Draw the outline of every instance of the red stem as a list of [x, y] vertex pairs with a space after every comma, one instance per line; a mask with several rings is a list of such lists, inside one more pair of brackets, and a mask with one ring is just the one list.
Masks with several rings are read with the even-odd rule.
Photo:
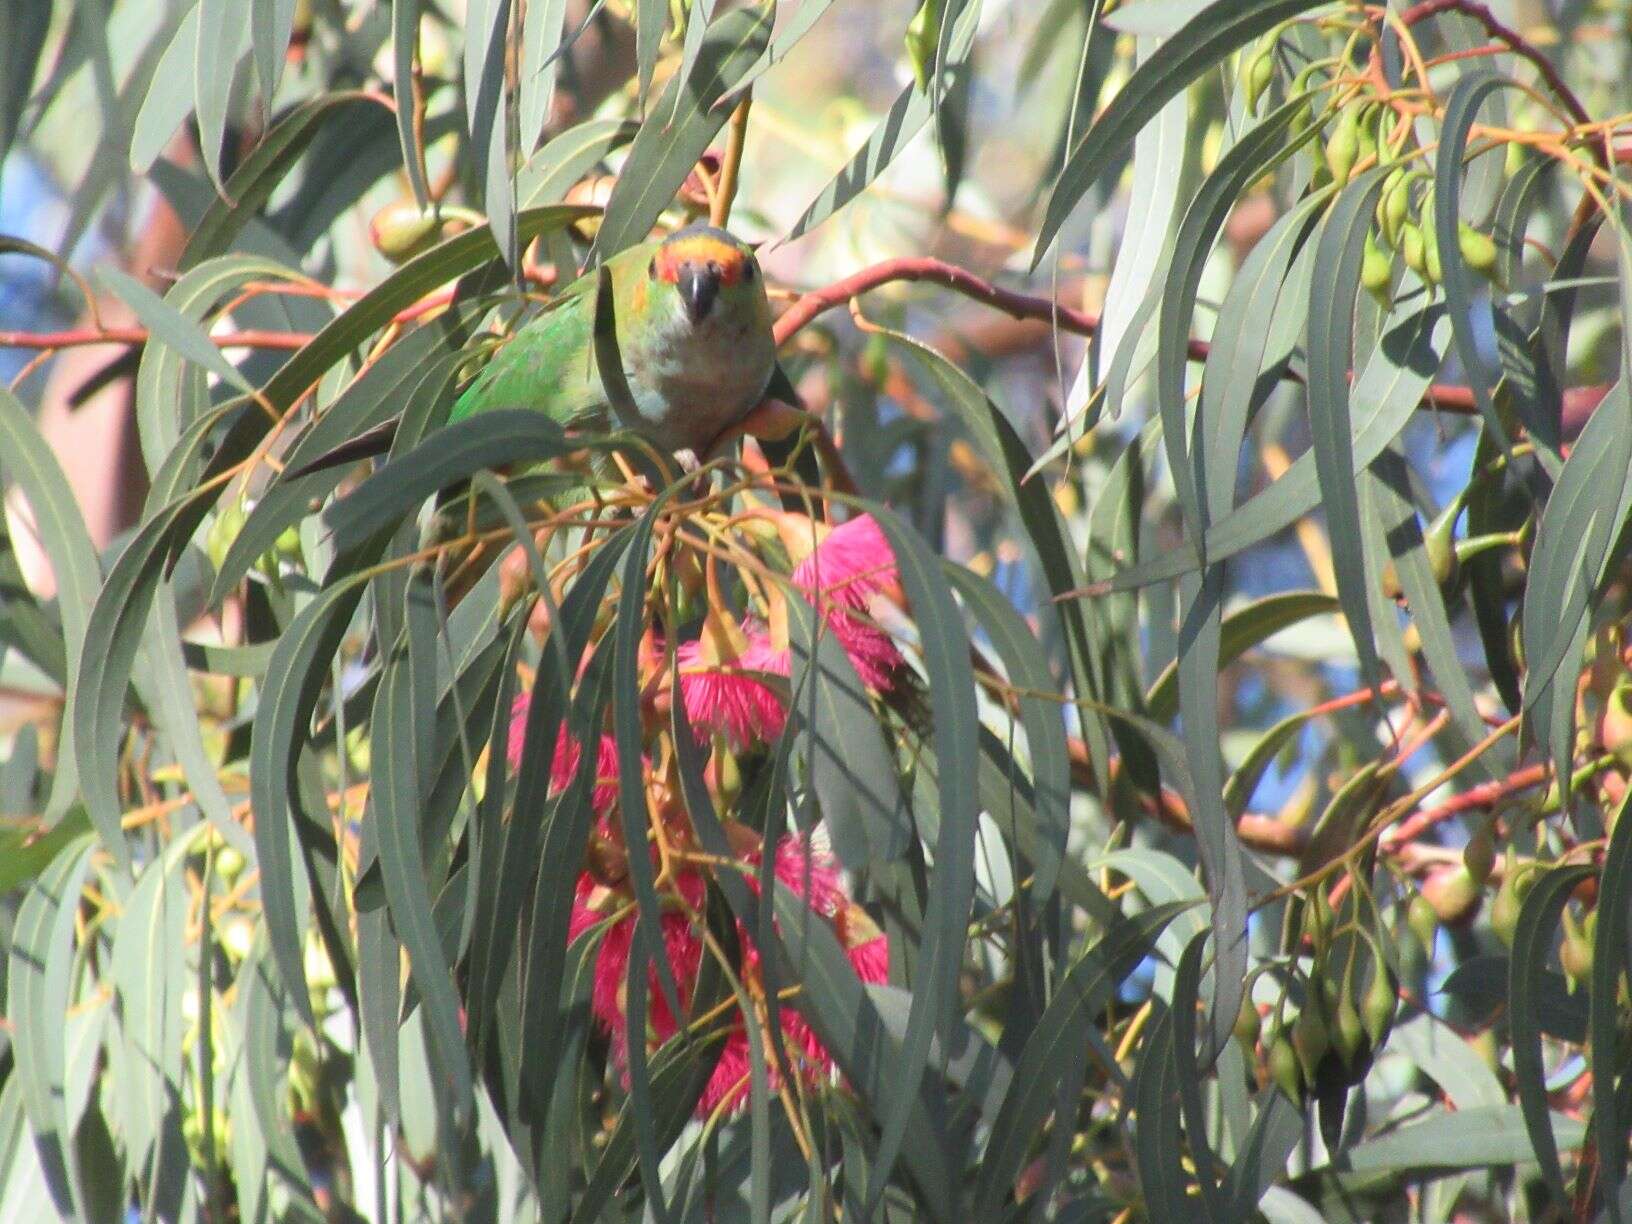
[[1487, 806], [1513, 793], [1540, 785], [1548, 776], [1547, 766], [1538, 764], [1518, 770], [1504, 778], [1477, 785], [1441, 804], [1420, 810], [1410, 818], [1400, 823], [1384, 842], [1385, 849], [1412, 841], [1437, 824], [1472, 809]]
[[[28, 349], [56, 349], [97, 345], [143, 345], [150, 339], [148, 329], [138, 327], [108, 327], [72, 329], [52, 332], [0, 331], [0, 347]], [[248, 330], [210, 336], [211, 341], [221, 348], [235, 347], [298, 350], [313, 338], [309, 333]]]
[[1487, 6], [1474, 0], [1424, 0], [1401, 13], [1402, 23], [1410, 25], [1445, 12], [1457, 12], [1478, 21], [1490, 37], [1504, 44], [1516, 54], [1530, 62], [1579, 125], [1585, 126], [1591, 123], [1590, 116], [1578, 98], [1563, 80], [1550, 60], [1533, 44], [1522, 35], [1499, 20]]
[[[850, 276], [799, 297], [775, 322], [774, 332], [778, 348], [823, 313], [844, 306], [854, 298], [893, 282], [927, 282], [945, 287], [1017, 318], [1052, 322], [1063, 332], [1092, 337], [1099, 325], [1099, 316], [1044, 297], [1027, 295], [999, 287], [961, 267], [930, 257], [904, 257], [879, 262]], [[1476, 414], [1477, 407], [1471, 387], [1434, 383], [1423, 397], [1423, 404], [1441, 411], [1465, 415]], [[1574, 421], [1583, 422], [1607, 392], [1608, 386], [1592, 386], [1565, 390], [1565, 429]], [[1211, 350], [1209, 342], [1192, 338], [1187, 342], [1188, 355], [1192, 361], [1205, 361]], [[1286, 378], [1298, 382], [1297, 375], [1287, 372]]]

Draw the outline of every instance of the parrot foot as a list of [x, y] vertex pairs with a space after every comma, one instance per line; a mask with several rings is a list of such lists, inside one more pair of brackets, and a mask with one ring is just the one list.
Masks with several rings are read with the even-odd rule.
[[[680, 472], [681, 479], [688, 487], [681, 491], [687, 496], [700, 496], [706, 489], [707, 477], [698, 475], [704, 463], [693, 448], [683, 448], [674, 452], [672, 456]], [[648, 496], [654, 498], [663, 490], [643, 473], [634, 478]], [[633, 514], [637, 520], [649, 510], [648, 504], [634, 506]]]

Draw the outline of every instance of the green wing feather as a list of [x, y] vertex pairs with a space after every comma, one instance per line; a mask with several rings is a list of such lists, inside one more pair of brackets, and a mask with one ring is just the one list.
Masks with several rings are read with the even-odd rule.
[[[448, 418], [451, 424], [481, 412], [509, 408], [525, 408], [540, 411], [567, 427], [581, 427], [604, 419], [608, 407], [595, 361], [593, 337], [596, 275], [591, 273], [574, 280], [537, 316], [504, 342], [456, 402]], [[622, 280], [631, 266], [643, 269], [656, 244], [644, 244], [621, 253], [611, 261], [614, 276]]]

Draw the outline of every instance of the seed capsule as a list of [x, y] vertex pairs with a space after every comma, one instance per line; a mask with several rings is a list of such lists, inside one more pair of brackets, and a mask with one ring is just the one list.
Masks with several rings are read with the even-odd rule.
[[1293, 1103], [1301, 1104], [1303, 1097], [1303, 1077], [1297, 1054], [1283, 1032], [1271, 1045], [1267, 1057], [1268, 1066], [1272, 1080]]
[[1246, 77], [1246, 105], [1249, 113], [1256, 113], [1259, 101], [1273, 80], [1274, 72], [1273, 51], [1263, 51], [1248, 66]]
[[1332, 1044], [1329, 1028], [1319, 1003], [1311, 996], [1299, 1013], [1293, 1028], [1292, 1042], [1306, 1082], [1312, 1082], [1321, 1060]]
[[241, 531], [247, 518], [247, 512], [241, 500], [232, 500], [219, 509], [206, 535], [205, 552], [214, 567], [219, 569], [233, 543]]
[[1463, 260], [1471, 269], [1488, 278], [1494, 278], [1497, 262], [1498, 251], [1493, 239], [1464, 222], [1458, 222], [1458, 247]]
[[1426, 952], [1431, 955], [1433, 951], [1439, 924], [1438, 916], [1428, 899], [1419, 891], [1408, 904], [1406, 918], [1408, 926]]
[[1430, 285], [1439, 285], [1443, 280], [1441, 257], [1438, 245], [1437, 234], [1429, 219], [1425, 216], [1421, 228], [1423, 236], [1425, 265], [1423, 275]]
[[1233, 1030], [1234, 1034], [1249, 1052], [1257, 1043], [1261, 1030], [1261, 1019], [1249, 991], [1243, 998]]
[[1368, 232], [1365, 242], [1361, 274], [1362, 284], [1386, 311], [1391, 304], [1392, 260], [1377, 242], [1374, 232]]
[[1316, 950], [1324, 949], [1329, 941], [1332, 919], [1332, 914], [1316, 886], [1305, 899], [1305, 928]]
[[1523, 166], [1526, 156], [1526, 146], [1520, 141], [1508, 141], [1504, 147], [1504, 174], [1509, 178], [1514, 177]]
[[1481, 886], [1489, 879], [1495, 863], [1494, 836], [1489, 824], [1485, 822], [1475, 829], [1464, 848], [1463, 863], [1473, 881]]
[[1404, 170], [1396, 169], [1388, 177], [1379, 207], [1381, 211], [1381, 227], [1384, 238], [1390, 246], [1397, 246], [1401, 228], [1409, 213], [1409, 181]]
[[1425, 276], [1427, 267], [1426, 250], [1421, 229], [1414, 223], [1407, 221], [1400, 226], [1400, 251], [1405, 262], [1409, 268], [1420, 276]]
[[1511, 948], [1524, 901], [1533, 883], [1533, 865], [1519, 866], [1514, 849], [1510, 845], [1507, 849], [1502, 882], [1492, 903], [1490, 918], [1492, 930], [1504, 944]]
[[1441, 922], [1449, 924], [1459, 924], [1471, 918], [1477, 910], [1482, 899], [1482, 890], [1464, 864], [1454, 868], [1443, 869], [1428, 878], [1423, 886], [1423, 894]]
[[244, 857], [237, 849], [227, 846], [217, 852], [214, 864], [214, 871], [229, 883], [236, 879], [246, 865]]
[[1398, 1004], [1398, 986], [1386, 964], [1379, 963], [1376, 967], [1361, 1006], [1361, 1020], [1373, 1051], [1381, 1051], [1393, 1026]]
[[440, 219], [434, 209], [421, 212], [416, 203], [404, 200], [389, 204], [375, 215], [369, 226], [370, 237], [376, 249], [394, 264], [400, 264], [427, 249], [437, 241], [440, 235]]
[[1623, 766], [1632, 766], [1632, 679], [1623, 678], [1609, 694], [1597, 725], [1597, 738], [1604, 751], [1614, 755]]
[[939, 3], [935, 0], [925, 0], [910, 21], [905, 33], [904, 42], [914, 76], [920, 90], [926, 89], [928, 76], [932, 68], [939, 37], [940, 20]]
[[1344, 111], [1325, 147], [1325, 161], [1333, 182], [1340, 187], [1346, 184], [1359, 156], [1358, 122], [1356, 112], [1351, 108]]
[[1591, 976], [1594, 958], [1594, 936], [1597, 916], [1594, 910], [1579, 925], [1569, 909], [1564, 909], [1563, 916], [1564, 937], [1559, 950], [1559, 960], [1572, 990], [1587, 983]]
[[1352, 1070], [1365, 1050], [1366, 1036], [1361, 1017], [1350, 993], [1345, 989], [1334, 1014], [1333, 1043], [1346, 1069]]
[[1376, 132], [1376, 122], [1373, 116], [1375, 112], [1372, 107], [1367, 107], [1358, 119], [1356, 131], [1359, 160], [1375, 159], [1378, 152], [1378, 142]]

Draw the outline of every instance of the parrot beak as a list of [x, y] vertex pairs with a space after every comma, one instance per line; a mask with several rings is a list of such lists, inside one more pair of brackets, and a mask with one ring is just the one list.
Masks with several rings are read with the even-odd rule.
[[694, 325], [699, 324], [707, 317], [717, 297], [720, 286], [720, 273], [708, 267], [688, 264], [680, 270], [676, 283], [688, 315]]

